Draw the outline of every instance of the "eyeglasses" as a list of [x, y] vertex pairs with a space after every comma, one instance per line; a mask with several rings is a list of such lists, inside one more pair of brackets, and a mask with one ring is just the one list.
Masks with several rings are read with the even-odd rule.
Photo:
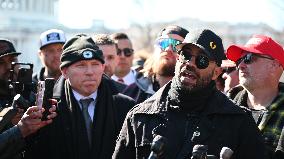
[[164, 39], [159, 39], [156, 41], [156, 45], [158, 45], [161, 49], [161, 50], [165, 51], [166, 49], [167, 48], [171, 45], [174, 52], [177, 52], [176, 46], [182, 43], [181, 41], [175, 39], [169, 38], [162, 38]]
[[206, 56], [201, 54], [196, 56], [192, 55], [187, 51], [182, 50], [180, 51], [179, 52], [179, 61], [182, 61], [180, 62], [185, 63], [191, 61], [192, 57], [195, 57], [195, 65], [196, 65], [198, 69], [206, 69], [209, 65], [210, 60], [209, 57]]
[[117, 55], [120, 56], [121, 56], [123, 51], [124, 55], [124, 56], [129, 57], [133, 54], [134, 50], [130, 48], [119, 49], [118, 47], [117, 51]]
[[238, 67], [227, 67], [223, 69], [223, 72], [229, 74], [238, 69], [236, 68]]
[[271, 57], [264, 56], [257, 54], [253, 53], [249, 53], [245, 55], [236, 61], [237, 66], [239, 66], [239, 65], [242, 61], [246, 64], [250, 64], [254, 61], [257, 59], [253, 58], [254, 57], [264, 58], [266, 59], [275, 60]]

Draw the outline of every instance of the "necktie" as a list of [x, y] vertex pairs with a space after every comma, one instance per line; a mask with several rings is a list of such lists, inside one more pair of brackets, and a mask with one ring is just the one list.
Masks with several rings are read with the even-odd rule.
[[119, 78], [118, 81], [118, 82], [123, 83], [124, 83], [124, 82], [123, 78]]
[[92, 121], [90, 116], [88, 112], [88, 108], [89, 104], [93, 101], [93, 98], [90, 98], [86, 99], [81, 99], [80, 102], [82, 106], [82, 111], [85, 122], [85, 124], [87, 132], [89, 144], [91, 147], [92, 135]]

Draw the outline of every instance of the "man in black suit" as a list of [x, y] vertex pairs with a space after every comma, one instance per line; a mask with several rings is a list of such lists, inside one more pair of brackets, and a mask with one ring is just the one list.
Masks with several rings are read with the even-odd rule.
[[61, 56], [61, 64], [60, 66], [63, 77], [59, 78], [54, 88], [54, 97], [59, 99], [58, 104], [58, 116], [50, 126], [38, 133], [33, 143], [27, 151], [25, 156], [28, 158], [37, 158], [40, 156], [41, 159], [60, 159], [64, 158], [73, 159], [84, 159], [89, 158], [106, 159], [110, 159], [114, 149], [116, 140], [127, 112], [135, 103], [131, 98], [118, 93], [111, 79], [103, 74], [104, 73], [105, 63], [102, 52], [94, 42], [91, 37], [82, 34], [75, 36], [65, 43], [63, 48], [63, 52]]

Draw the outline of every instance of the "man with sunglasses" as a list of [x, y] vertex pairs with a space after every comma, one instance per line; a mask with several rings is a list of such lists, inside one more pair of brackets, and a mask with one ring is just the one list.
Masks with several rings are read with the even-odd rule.
[[179, 56], [175, 68], [175, 75], [170, 83], [167, 84], [159, 90], [151, 97], [144, 102], [135, 107], [128, 113], [118, 139], [113, 157], [117, 159], [124, 158], [146, 158], [151, 154], [157, 155], [158, 157], [182, 159], [191, 157], [194, 145], [207, 145], [208, 149], [207, 153], [219, 157], [222, 147], [228, 147], [234, 151], [231, 158], [238, 159], [265, 159], [265, 149], [258, 130], [252, 118], [249, 117], [246, 112], [237, 106], [222, 93], [216, 89], [214, 81], [222, 71], [220, 67], [222, 61], [225, 57], [222, 41], [220, 37], [210, 30], [206, 29], [190, 30], [182, 44], [177, 46], [179, 52]]
[[129, 85], [135, 82], [135, 78], [136, 72], [135, 70], [131, 69], [134, 57], [134, 52], [132, 44], [128, 36], [124, 33], [115, 33], [111, 35], [111, 37], [115, 42], [116, 43], [118, 48], [117, 51], [118, 59], [118, 63], [115, 69], [114, 75], [111, 78], [115, 80], [116, 81]]
[[262, 35], [254, 35], [244, 46], [236, 45], [230, 46], [227, 50], [227, 58], [236, 62], [239, 72], [239, 80], [240, 86], [233, 89], [228, 94], [239, 106], [244, 106], [250, 110], [253, 117], [260, 130], [265, 142], [266, 146], [270, 153], [270, 157], [272, 157], [277, 145], [284, 123], [284, 85], [278, 82], [283, 72], [284, 60], [284, 51], [281, 45], [275, 41], [270, 37]]
[[232, 88], [238, 85], [239, 83], [238, 72], [235, 62], [228, 60], [223, 60], [222, 63], [221, 68], [222, 66], [223, 71], [222, 78], [225, 80], [223, 93], [225, 93], [225, 94]]
[[143, 69], [136, 75], [136, 79], [135, 83], [130, 85], [123, 93], [131, 97], [136, 100], [136, 103], [140, 103], [142, 102], [154, 94], [159, 88], [163, 86], [167, 83], [172, 79], [174, 75], [174, 71], [177, 57], [177, 53], [176, 46], [182, 42], [188, 32], [187, 30], [179, 26], [175, 25], [169, 25], [161, 30], [158, 34], [154, 47], [155, 48], [154, 53], [145, 63]]

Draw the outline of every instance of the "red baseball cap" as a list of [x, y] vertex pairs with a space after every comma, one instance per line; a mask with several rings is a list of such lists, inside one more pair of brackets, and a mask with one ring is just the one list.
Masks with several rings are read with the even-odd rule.
[[284, 50], [282, 46], [278, 43], [276, 42], [270, 37], [262, 35], [254, 35], [244, 46], [236, 45], [232, 45], [228, 47], [226, 55], [228, 59], [235, 62], [240, 58], [242, 57], [243, 51], [245, 51], [257, 54], [268, 55], [272, 57], [273, 58], [278, 60], [284, 69]]

